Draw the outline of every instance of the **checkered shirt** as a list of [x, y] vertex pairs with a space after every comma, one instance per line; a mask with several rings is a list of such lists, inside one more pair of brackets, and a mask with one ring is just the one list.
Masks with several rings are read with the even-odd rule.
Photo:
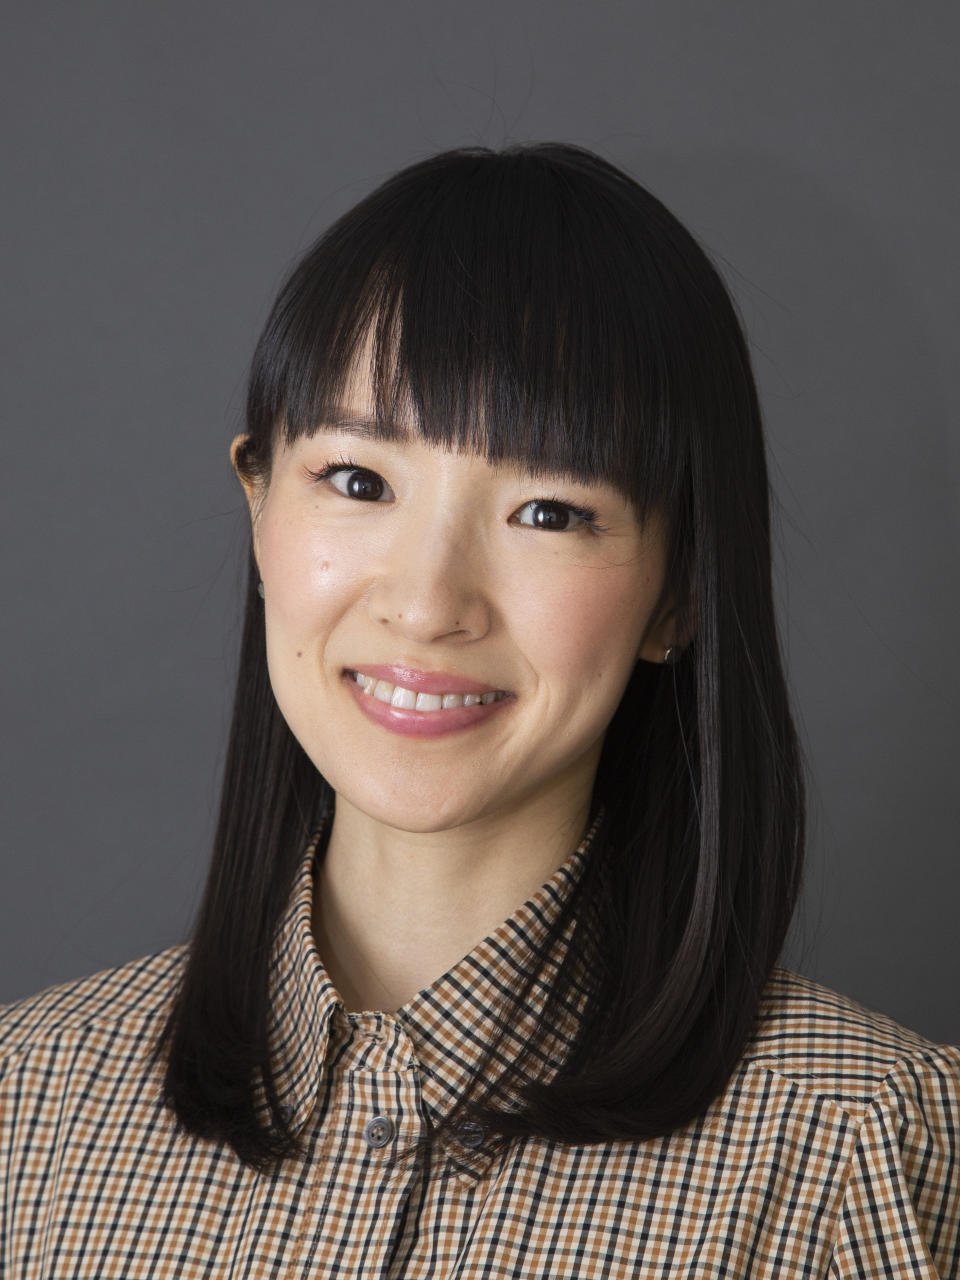
[[[766, 990], [755, 1032], [724, 1091], [697, 1120], [661, 1139], [572, 1145], [537, 1139], [517, 1140], [493, 1155], [464, 1137], [430, 1160], [394, 1158], [448, 1111], [495, 1031], [495, 1011], [518, 985], [588, 856], [589, 838], [526, 904], [451, 970], [395, 1013], [346, 1014], [315, 947], [310, 925], [319, 831], [304, 856], [277, 939], [270, 974], [275, 1019], [272, 1043], [282, 1101], [304, 1151], [263, 1175], [242, 1164], [229, 1148], [182, 1134], [160, 1102], [160, 1070], [147, 1064], [186, 957], [180, 946], [0, 1009], [0, 1275], [6, 1280], [235, 1277], [301, 1280], [340, 1277], [520, 1278], [665, 1277], [960, 1277], [960, 1051], [939, 1046], [791, 972], [776, 970]], [[530, 1034], [551, 970], [549, 964], [511, 1035], [516, 1046]]]

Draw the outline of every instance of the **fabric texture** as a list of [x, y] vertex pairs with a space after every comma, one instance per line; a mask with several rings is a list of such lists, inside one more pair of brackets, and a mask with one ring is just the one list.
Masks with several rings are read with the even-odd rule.
[[[68, 1277], [275, 1277], [648, 1277], [960, 1277], [960, 1051], [939, 1046], [795, 974], [777, 969], [768, 986], [753, 1037], [726, 1088], [698, 1121], [660, 1140], [570, 1146], [541, 1140], [522, 1140], [491, 1156], [469, 1131], [432, 1160], [396, 1158], [449, 1109], [496, 1026], [496, 1010], [521, 981], [535, 948], [583, 868], [592, 833], [531, 900], [438, 981], [394, 1014], [346, 1014], [313, 943], [311, 914], [319, 831], [307, 848], [276, 943], [271, 976], [275, 1018], [272, 1042], [282, 1096], [305, 1150], [267, 1176], [251, 1171], [227, 1148], [185, 1136], [159, 1102], [160, 1070], [146, 1065], [185, 961], [181, 946], [13, 1004], [0, 1011], [0, 1274], [8, 1280], [64, 1280]], [[549, 963], [526, 1007], [533, 1021], [551, 970]], [[511, 1032], [520, 1044], [529, 1022]]]

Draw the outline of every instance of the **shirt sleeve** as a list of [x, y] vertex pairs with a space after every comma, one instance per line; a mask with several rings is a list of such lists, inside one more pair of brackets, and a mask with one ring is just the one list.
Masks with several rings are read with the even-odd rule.
[[942, 1048], [903, 1059], [886, 1077], [864, 1116], [851, 1164], [829, 1270], [830, 1280], [888, 1280], [892, 1277], [914, 1277], [923, 1280], [960, 1280], [960, 1049]]

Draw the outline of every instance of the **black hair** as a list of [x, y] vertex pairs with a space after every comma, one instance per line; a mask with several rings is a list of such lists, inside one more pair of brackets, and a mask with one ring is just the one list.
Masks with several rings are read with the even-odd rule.
[[[781, 662], [771, 586], [769, 492], [760, 411], [744, 335], [726, 288], [703, 250], [668, 209], [629, 176], [589, 151], [560, 143], [446, 152], [399, 172], [340, 218], [295, 267], [279, 293], [251, 363], [241, 472], [267, 485], [276, 442], [310, 434], [336, 405], [366, 334], [374, 333], [372, 365], [379, 428], [389, 437], [403, 414], [428, 441], [618, 486], [642, 518], [655, 509], [663, 518], [667, 541], [667, 586], [687, 645], [675, 666], [639, 662], [605, 736], [592, 801], [605, 812], [581, 879], [541, 949], [544, 956], [560, 934], [571, 939], [550, 990], [539, 1039], [518, 1059], [504, 1065], [493, 1046], [448, 1123], [472, 1117], [497, 1141], [526, 1133], [576, 1143], [659, 1136], [694, 1119], [720, 1093], [744, 1048], [765, 983], [780, 953], [798, 893], [804, 842], [804, 777]], [[263, 615], [252, 551], [236, 697], [211, 869], [176, 998], [156, 1050], [165, 1053], [165, 1099], [186, 1131], [229, 1144], [246, 1163], [261, 1168], [298, 1150], [278, 1099], [269, 1051], [271, 950], [307, 840], [334, 800], [331, 791], [278, 712], [267, 673]], [[547, 1079], [533, 1067], [557, 1052], [552, 1033], [578, 992], [586, 993], [579, 1033]]]

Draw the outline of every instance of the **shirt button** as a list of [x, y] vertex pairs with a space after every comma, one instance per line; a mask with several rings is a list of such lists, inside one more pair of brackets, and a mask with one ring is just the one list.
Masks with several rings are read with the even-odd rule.
[[484, 1139], [484, 1132], [482, 1127], [477, 1121], [466, 1121], [461, 1126], [458, 1133], [459, 1140], [463, 1146], [469, 1149], [474, 1149], [480, 1146]]
[[382, 1148], [390, 1142], [395, 1132], [395, 1126], [389, 1118], [384, 1116], [377, 1116], [368, 1122], [364, 1129], [364, 1137], [368, 1145], [372, 1148]]

